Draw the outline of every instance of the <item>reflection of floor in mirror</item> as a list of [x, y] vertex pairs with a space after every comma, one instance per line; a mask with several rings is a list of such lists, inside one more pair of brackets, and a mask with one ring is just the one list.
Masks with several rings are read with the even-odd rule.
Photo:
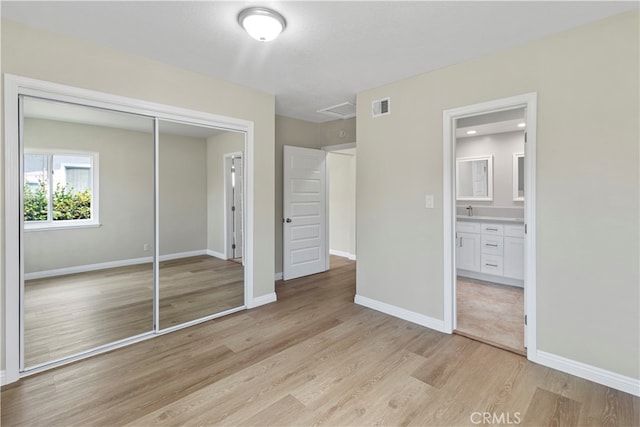
[[[96, 347], [153, 330], [153, 307], [152, 263], [25, 281], [25, 363], [27, 367], [54, 360]], [[243, 269], [241, 264], [207, 256], [187, 258], [160, 262], [160, 326], [165, 328], [244, 305]]]
[[456, 293], [457, 309], [457, 327], [456, 332], [477, 340], [522, 354], [526, 354], [524, 346], [524, 292], [523, 288], [458, 277]]

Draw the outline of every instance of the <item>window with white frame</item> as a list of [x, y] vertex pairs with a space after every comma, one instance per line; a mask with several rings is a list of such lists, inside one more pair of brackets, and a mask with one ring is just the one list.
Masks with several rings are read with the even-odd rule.
[[98, 187], [97, 183], [98, 153], [74, 152], [36, 151], [30, 150], [24, 152], [23, 172], [23, 216], [25, 229], [38, 229], [81, 226], [98, 225]]

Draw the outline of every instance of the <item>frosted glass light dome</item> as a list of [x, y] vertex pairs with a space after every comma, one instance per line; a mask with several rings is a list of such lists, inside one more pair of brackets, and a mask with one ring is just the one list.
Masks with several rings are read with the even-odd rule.
[[283, 16], [276, 12], [266, 8], [255, 7], [242, 10], [238, 16], [238, 22], [247, 32], [253, 38], [262, 42], [266, 42], [274, 40], [286, 28], [286, 22]]

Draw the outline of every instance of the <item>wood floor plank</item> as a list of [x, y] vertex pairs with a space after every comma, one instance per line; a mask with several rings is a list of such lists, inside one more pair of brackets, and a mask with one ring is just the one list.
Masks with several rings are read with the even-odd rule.
[[522, 424], [525, 426], [577, 426], [581, 404], [573, 400], [551, 392], [538, 388], [535, 393], [527, 410]]
[[412, 373], [413, 377], [426, 383], [434, 387], [439, 388], [446, 384], [452, 374], [457, 370], [460, 363], [465, 363], [471, 353], [477, 350], [481, 346], [478, 342], [460, 337], [456, 337], [441, 344], [440, 349], [437, 353], [429, 355], [421, 367]]
[[303, 404], [290, 394], [287, 395], [272, 405], [240, 423], [239, 426], [300, 426], [304, 425], [300, 421], [303, 416], [309, 412]]
[[[153, 331], [153, 264], [141, 264], [54, 277], [25, 281], [25, 363], [28, 367], [73, 355], [103, 345]], [[241, 306], [244, 302], [243, 268], [241, 264], [208, 256], [198, 256], [160, 262], [160, 327], [166, 328]]]
[[[315, 415], [308, 425], [368, 425], [371, 418], [376, 416], [371, 411], [382, 405], [388, 405], [388, 400], [384, 394], [391, 389], [401, 389], [410, 372], [423, 362], [419, 356], [405, 350], [401, 352], [394, 352], [386, 354], [373, 354], [369, 356], [370, 361], [359, 371], [345, 378], [342, 382], [341, 387], [335, 388], [331, 394], [332, 398], [327, 400], [320, 406], [315, 407]], [[340, 396], [337, 400], [335, 395]]]
[[523, 425], [640, 426], [640, 398], [529, 362], [522, 356], [457, 335], [446, 335], [354, 304], [356, 263], [332, 257], [332, 271], [276, 284], [277, 302], [193, 326], [26, 378], [2, 388], [0, 420], [3, 426], [187, 426], [213, 425], [326, 426], [404, 425], [413, 426], [474, 426], [473, 413], [485, 413], [503, 418], [501, 424], [518, 414]]

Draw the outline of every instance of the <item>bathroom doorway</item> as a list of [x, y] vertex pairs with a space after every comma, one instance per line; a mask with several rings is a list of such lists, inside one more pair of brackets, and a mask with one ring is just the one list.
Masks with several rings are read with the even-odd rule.
[[532, 307], [533, 269], [531, 224], [533, 220], [534, 195], [532, 183], [534, 158], [528, 157], [531, 153], [531, 128], [535, 131], [535, 94], [445, 111], [445, 247], [450, 258], [445, 260], [445, 307], [450, 309], [445, 315], [445, 322], [451, 331], [525, 356], [535, 339], [531, 334], [529, 313]]
[[455, 133], [456, 187], [456, 332], [474, 339], [518, 353], [525, 354], [524, 335], [524, 193], [520, 158], [524, 160], [524, 142], [526, 125], [524, 107], [511, 110], [493, 112], [457, 120]]

